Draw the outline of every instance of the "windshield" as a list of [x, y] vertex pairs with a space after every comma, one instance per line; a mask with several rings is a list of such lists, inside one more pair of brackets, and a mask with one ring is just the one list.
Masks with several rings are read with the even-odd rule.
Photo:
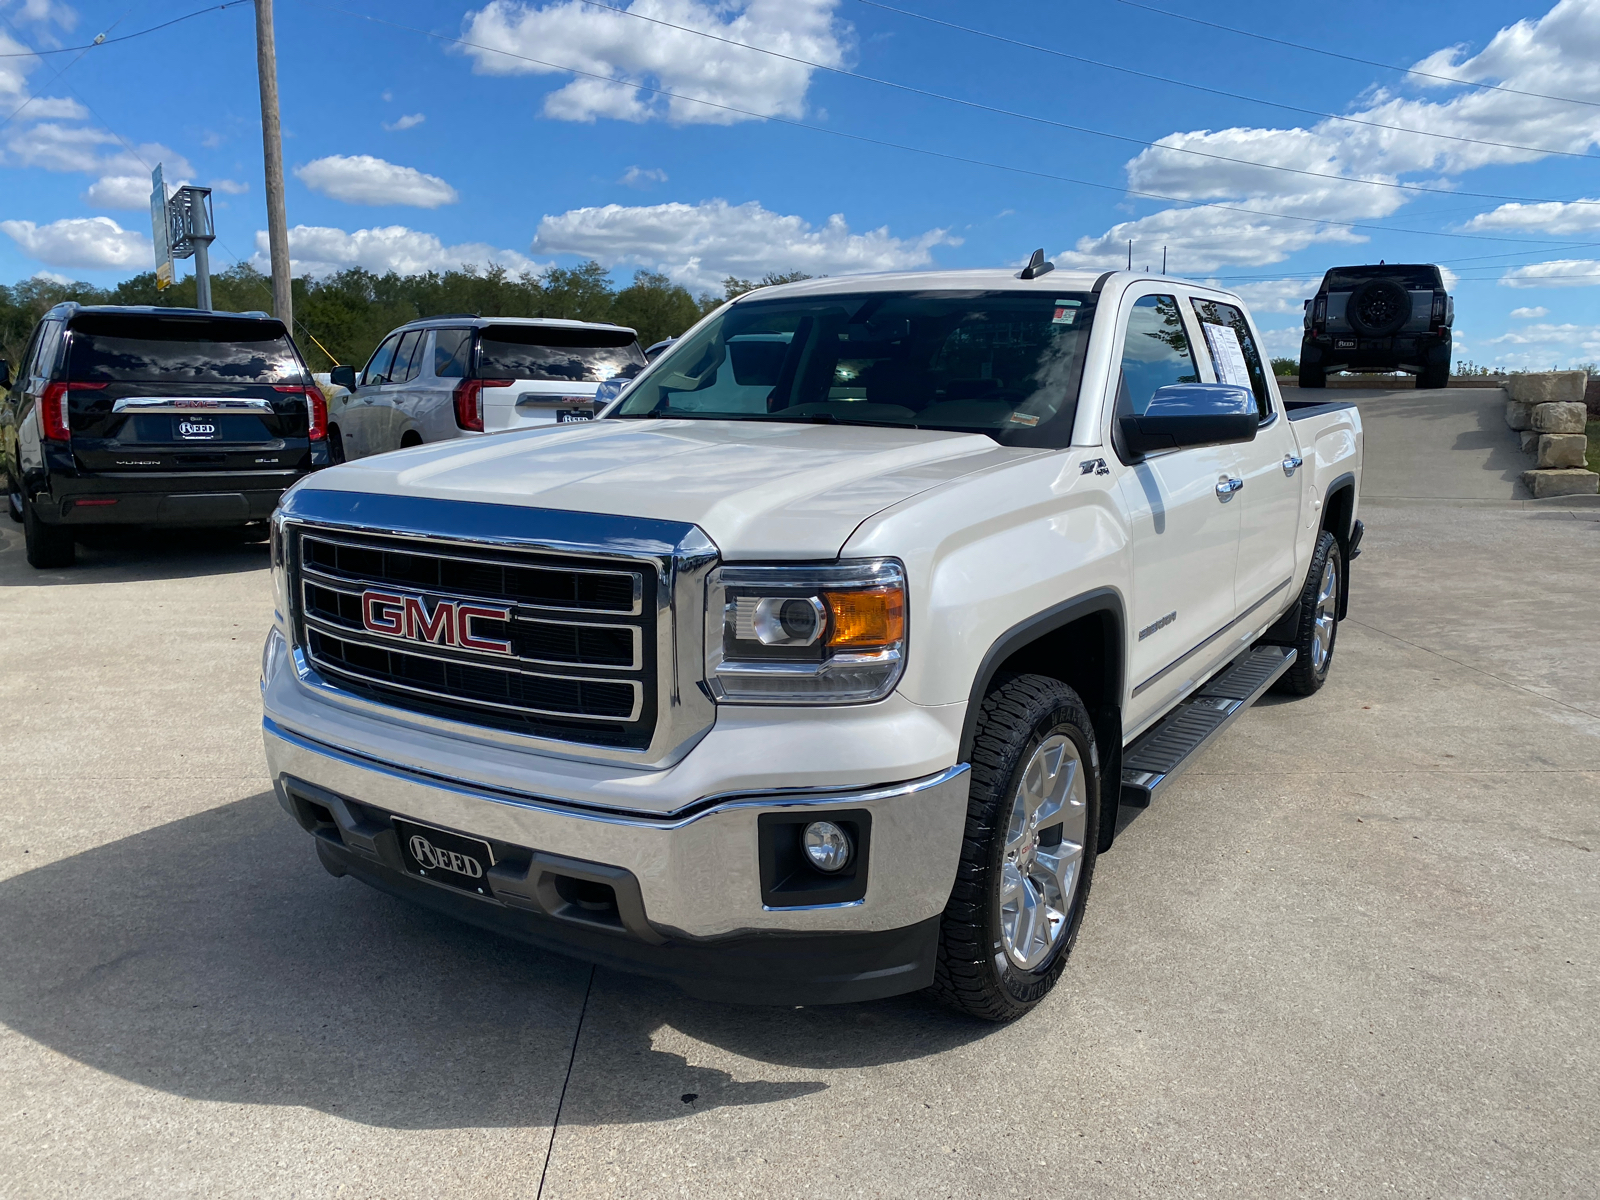
[[79, 381], [202, 382], [222, 383], [301, 384], [306, 382], [294, 347], [278, 322], [213, 318], [133, 317], [117, 314], [83, 314], [72, 320], [68, 378]]
[[613, 416], [836, 422], [984, 432], [1010, 444], [1068, 444], [1095, 298], [1090, 293], [988, 292], [881, 292], [739, 302], [674, 346], [638, 379]]
[[484, 379], [501, 378], [571, 382], [599, 382], [616, 377], [630, 367], [637, 371], [646, 361], [634, 334], [625, 330], [544, 326], [490, 326], [481, 330], [477, 376]]

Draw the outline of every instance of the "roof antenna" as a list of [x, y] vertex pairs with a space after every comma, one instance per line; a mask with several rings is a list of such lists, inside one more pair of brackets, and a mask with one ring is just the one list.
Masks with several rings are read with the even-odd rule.
[[1043, 248], [1039, 248], [1034, 251], [1026, 267], [1019, 273], [1018, 278], [1028, 280], [1037, 278], [1053, 270], [1054, 264], [1045, 260]]

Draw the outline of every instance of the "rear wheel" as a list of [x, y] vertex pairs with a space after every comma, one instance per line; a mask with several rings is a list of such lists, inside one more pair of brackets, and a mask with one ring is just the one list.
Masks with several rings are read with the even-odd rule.
[[329, 427], [327, 434], [330, 462], [334, 465], [342, 464], [347, 461], [343, 444], [342, 434], [337, 425]]
[[1340, 546], [1333, 534], [1324, 531], [1319, 535], [1298, 608], [1298, 624], [1293, 645], [1297, 652], [1296, 662], [1278, 681], [1274, 690], [1296, 695], [1310, 695], [1321, 688], [1330, 671], [1338, 630], [1338, 612], [1343, 580], [1343, 561]]
[[1418, 374], [1416, 387], [1426, 389], [1440, 389], [1448, 386], [1449, 374], [1449, 364], [1429, 364]]
[[34, 505], [24, 496], [22, 500], [24, 534], [26, 557], [30, 565], [38, 569], [57, 569], [71, 566], [75, 561], [75, 543], [70, 530], [45, 524], [39, 518]]
[[420, 434], [413, 430], [409, 430], [401, 437], [400, 448], [406, 448], [423, 444], [423, 440]]
[[1100, 782], [1093, 730], [1088, 712], [1075, 692], [1061, 681], [1038, 675], [1021, 675], [995, 687], [984, 699], [974, 742], [967, 822], [956, 880], [943, 920], [933, 991], [941, 1000], [974, 1017], [1005, 1022], [1024, 1015], [1049, 992], [1062, 972], [1080, 926], [1095, 862], [1100, 809]]

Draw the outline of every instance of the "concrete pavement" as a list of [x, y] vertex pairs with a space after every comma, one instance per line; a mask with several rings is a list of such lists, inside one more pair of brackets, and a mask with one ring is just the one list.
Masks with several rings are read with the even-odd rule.
[[159, 537], [136, 549], [90, 549], [72, 572], [35, 573], [22, 562], [19, 528], [0, 526], [0, 757], [7, 781], [0, 835], [0, 1196], [198, 1196], [753, 1196], [1588, 1195], [1600, 1182], [1600, 871], [1599, 510], [1524, 504], [1480, 392], [1403, 393], [1358, 395], [1368, 422], [1366, 540], [1331, 682], [1315, 698], [1267, 701], [1236, 724], [1152, 809], [1133, 818], [1099, 868], [1084, 933], [1060, 988], [1033, 1015], [1004, 1029], [973, 1025], [914, 997], [840, 1009], [728, 1009], [461, 927], [325, 873], [270, 795], [260, 755], [255, 677], [269, 604], [262, 549]]

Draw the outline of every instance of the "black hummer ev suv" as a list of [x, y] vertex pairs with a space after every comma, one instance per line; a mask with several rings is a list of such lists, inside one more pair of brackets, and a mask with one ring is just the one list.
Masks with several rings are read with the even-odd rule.
[[1329, 269], [1314, 297], [1305, 302], [1304, 330], [1299, 367], [1299, 383], [1302, 388], [1324, 387], [1327, 372], [1342, 370], [1386, 372], [1399, 370], [1416, 375], [1418, 388], [1447, 387], [1452, 351], [1453, 298], [1446, 293], [1438, 266], [1425, 264], [1397, 265], [1381, 264], [1370, 266], [1348, 266]]
[[233, 526], [266, 534], [266, 523], [284, 490], [309, 471], [328, 464], [326, 403], [283, 323], [264, 314], [65, 303], [52, 308], [38, 324], [16, 370], [0, 360], [0, 464], [11, 517], [24, 525], [27, 559], [36, 568], [65, 567], [75, 560], [75, 534], [92, 525]]

